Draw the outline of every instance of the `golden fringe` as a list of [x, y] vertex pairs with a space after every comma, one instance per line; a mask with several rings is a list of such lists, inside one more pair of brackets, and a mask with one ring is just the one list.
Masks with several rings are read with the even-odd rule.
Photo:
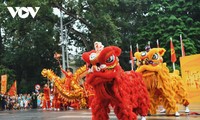
[[180, 76], [179, 75], [179, 71], [174, 71], [174, 73], [169, 73], [169, 69], [167, 68], [165, 63], [153, 67], [149, 65], [145, 65], [141, 66], [135, 71], [140, 72], [143, 74], [143, 78], [149, 92], [150, 98], [150, 104], [151, 102], [150, 109], [150, 113], [155, 115], [158, 105], [164, 105], [162, 106], [166, 109], [166, 113], [175, 112], [178, 110], [176, 103], [182, 104], [186, 104], [189, 103], [187, 97], [187, 93], [185, 89], [184, 85]]
[[46, 77], [51, 81], [52, 81], [55, 86], [58, 90], [59, 98], [60, 98], [65, 102], [63, 103], [71, 102], [76, 100], [80, 101], [81, 107], [85, 107], [86, 105], [85, 93], [83, 89], [80, 85], [80, 83], [79, 85], [81, 79], [87, 74], [86, 65], [83, 66], [76, 70], [75, 74], [74, 72], [72, 79], [71, 77], [71, 81], [70, 88], [71, 86], [72, 90], [67, 90], [65, 86], [64, 87], [65, 83], [64, 85], [66, 79], [61, 78], [56, 75], [51, 69], [43, 69], [41, 73], [44, 77]]

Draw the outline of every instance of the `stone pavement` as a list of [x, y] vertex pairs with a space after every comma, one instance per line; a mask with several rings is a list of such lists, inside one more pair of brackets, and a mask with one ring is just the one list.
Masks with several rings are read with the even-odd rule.
[[[18, 110], [4, 111], [0, 111], [0, 120], [91, 120], [91, 110], [76, 110], [58, 111], [44, 111], [41, 109], [30, 109], [28, 110]], [[163, 113], [150, 116], [147, 116], [147, 120], [200, 120], [200, 104], [194, 104], [189, 106], [191, 111], [189, 115], [184, 113], [184, 109], [181, 105], [180, 107], [180, 111], [179, 111], [181, 115], [180, 117], [174, 117], [173, 115], [169, 116], [167, 116]], [[117, 120], [117, 119], [114, 113], [112, 111], [110, 114], [110, 120]], [[195, 115], [195, 113], [199, 113], [199, 115]], [[140, 117], [138, 115], [138, 120], [139, 120]]]

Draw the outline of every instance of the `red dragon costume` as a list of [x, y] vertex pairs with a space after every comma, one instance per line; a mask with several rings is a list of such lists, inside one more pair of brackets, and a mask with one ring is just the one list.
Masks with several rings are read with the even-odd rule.
[[100, 42], [94, 42], [95, 50], [88, 52], [83, 53], [82, 56], [83, 60], [86, 62], [88, 69], [88, 73], [86, 76], [86, 82], [91, 85], [94, 89], [95, 93], [95, 98], [93, 99], [91, 108], [92, 110], [92, 120], [108, 120], [109, 118], [108, 114], [110, 111], [109, 106], [111, 105], [114, 109], [116, 115], [119, 120], [137, 120], [137, 116], [138, 114], [142, 116], [141, 119], [143, 120], [147, 119], [144, 117], [147, 115], [149, 107], [149, 99], [147, 90], [142, 78], [141, 74], [133, 71], [125, 72], [124, 71], [119, 64], [119, 60], [118, 57], [121, 53], [121, 49], [119, 47], [113, 46], [104, 47]]

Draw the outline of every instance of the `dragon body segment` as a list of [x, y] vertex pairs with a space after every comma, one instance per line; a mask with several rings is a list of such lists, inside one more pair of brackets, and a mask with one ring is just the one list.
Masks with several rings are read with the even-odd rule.
[[[81, 78], [83, 78], [87, 73], [86, 69], [86, 65], [85, 65], [76, 70], [75, 74], [70, 78], [70, 89], [67, 89], [65, 84], [64, 83], [64, 79], [58, 76], [50, 69], [43, 69], [41, 73], [44, 77], [48, 78], [55, 86], [57, 90], [59, 95], [59, 100], [60, 98], [63, 102], [63, 103], [67, 104], [67, 102], [79, 101], [81, 107], [86, 107], [86, 97], [87, 97], [85, 93], [87, 92], [81, 85], [80, 87], [80, 82]], [[67, 78], [66, 79], [67, 81]]]
[[154, 48], [147, 51], [137, 52], [134, 54], [137, 60], [137, 63], [136, 63], [138, 67], [136, 71], [142, 73], [143, 79], [147, 87], [150, 97], [150, 112], [151, 114], [155, 114], [158, 107], [158, 105], [163, 105], [166, 110], [167, 115], [171, 112], [175, 112], [175, 115], [179, 116], [177, 105], [177, 103], [182, 104], [187, 107], [189, 104], [189, 102], [187, 98], [187, 93], [185, 89], [184, 83], [179, 75], [179, 71], [177, 70], [176, 70], [172, 73], [170, 73], [168, 68], [164, 62], [163, 64], [163, 60], [162, 56], [163, 56], [165, 52], [164, 48]]

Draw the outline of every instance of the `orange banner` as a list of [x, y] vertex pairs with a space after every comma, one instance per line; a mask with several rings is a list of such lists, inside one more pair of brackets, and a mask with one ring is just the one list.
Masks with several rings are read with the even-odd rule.
[[180, 58], [181, 69], [182, 77], [184, 81], [186, 84], [188, 92], [189, 98], [191, 103], [200, 103], [200, 61], [199, 63], [200, 58], [200, 54], [196, 54], [198, 55], [185, 56]]
[[15, 96], [17, 93], [17, 84], [16, 79], [13, 84], [9, 90], [8, 93], [8, 95], [13, 96]]
[[1, 94], [5, 94], [7, 90], [7, 75], [1, 75]]

